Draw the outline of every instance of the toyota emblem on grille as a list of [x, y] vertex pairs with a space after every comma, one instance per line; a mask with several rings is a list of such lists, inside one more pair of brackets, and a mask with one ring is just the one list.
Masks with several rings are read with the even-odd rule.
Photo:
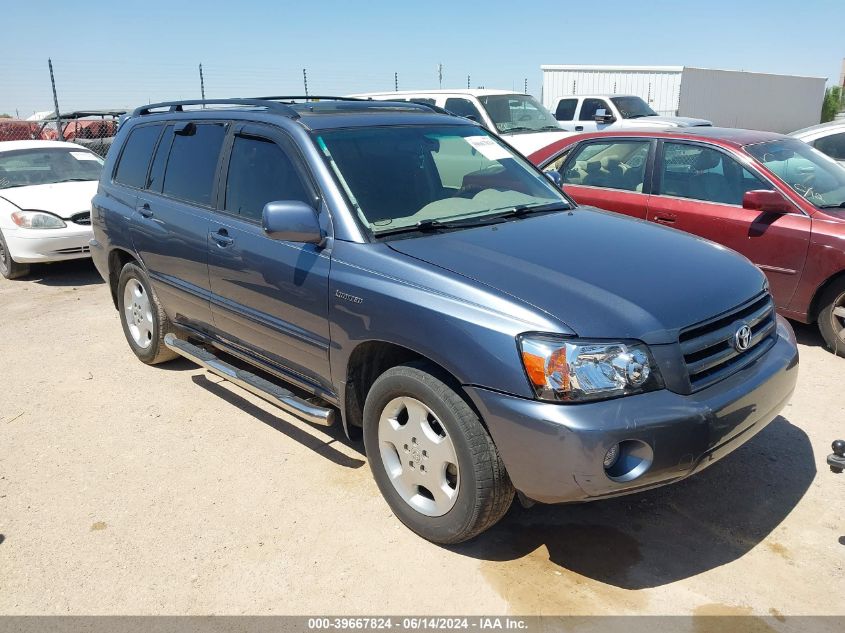
[[747, 324], [743, 324], [735, 331], [733, 343], [736, 350], [740, 352], [746, 351], [750, 345], [752, 334], [751, 328]]

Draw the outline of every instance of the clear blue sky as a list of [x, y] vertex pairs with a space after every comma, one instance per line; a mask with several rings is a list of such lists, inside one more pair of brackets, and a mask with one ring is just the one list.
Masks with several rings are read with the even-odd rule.
[[347, 2], [324, 0], [292, 3], [261, 0], [190, 2], [62, 2], [15, 2], [5, 7], [0, 46], [0, 111], [24, 116], [53, 107], [46, 59], [52, 56], [61, 109], [127, 107], [158, 100], [199, 97], [198, 63], [203, 63], [207, 96], [220, 97], [302, 92], [302, 67], [308, 68], [310, 93], [344, 94], [357, 91], [393, 90], [393, 74], [398, 71], [400, 89], [437, 87], [437, 63], [443, 63], [443, 86], [465, 86], [469, 74], [473, 86], [520, 88], [527, 77], [529, 92], [540, 96], [541, 64], [559, 63], [655, 65], [682, 65], [828, 77], [835, 84], [845, 52], [845, 0], [664, 1], [524, 2], [493, 0], [478, 3], [381, 1]]

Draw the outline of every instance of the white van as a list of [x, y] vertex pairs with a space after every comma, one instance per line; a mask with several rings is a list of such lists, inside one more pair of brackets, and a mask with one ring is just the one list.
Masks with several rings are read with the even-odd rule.
[[358, 94], [349, 96], [379, 100], [422, 102], [438, 106], [458, 115], [477, 121], [493, 132], [499, 135], [520, 152], [526, 156], [560, 139], [571, 135], [563, 130], [549, 111], [532, 96], [501, 90], [475, 89], [459, 89], [455, 90], [429, 90]]
[[688, 117], [660, 116], [640, 97], [632, 95], [573, 95], [558, 99], [555, 104], [554, 115], [561, 127], [572, 132], [589, 132], [606, 129], [661, 128], [705, 126], [712, 126], [711, 121]]

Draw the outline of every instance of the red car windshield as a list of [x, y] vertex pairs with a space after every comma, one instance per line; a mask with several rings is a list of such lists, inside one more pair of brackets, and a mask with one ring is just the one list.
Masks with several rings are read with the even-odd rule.
[[819, 208], [845, 208], [845, 169], [829, 158], [803, 142], [795, 139], [779, 139], [762, 143], [746, 146], [745, 150], [766, 167], [791, 188]]

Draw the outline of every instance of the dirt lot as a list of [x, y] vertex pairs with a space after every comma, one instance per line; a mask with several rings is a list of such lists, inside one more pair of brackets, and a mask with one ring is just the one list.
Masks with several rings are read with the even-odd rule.
[[798, 389], [784, 414], [743, 448], [703, 473], [677, 485], [626, 498], [577, 506], [514, 508], [496, 528], [467, 545], [445, 548], [426, 543], [399, 524], [378, 494], [360, 445], [348, 444], [339, 430], [324, 431], [287, 418], [278, 410], [181, 360], [158, 368], [144, 366], [130, 353], [106, 289], [88, 262], [38, 268], [27, 281], [0, 281], [0, 613], [6, 614], [238, 614], [242, 613], [547, 614], [640, 613], [782, 615], [845, 612], [845, 476], [833, 476], [824, 463], [832, 439], [845, 435], [845, 361], [822, 350], [813, 328], [798, 327], [802, 366]]

